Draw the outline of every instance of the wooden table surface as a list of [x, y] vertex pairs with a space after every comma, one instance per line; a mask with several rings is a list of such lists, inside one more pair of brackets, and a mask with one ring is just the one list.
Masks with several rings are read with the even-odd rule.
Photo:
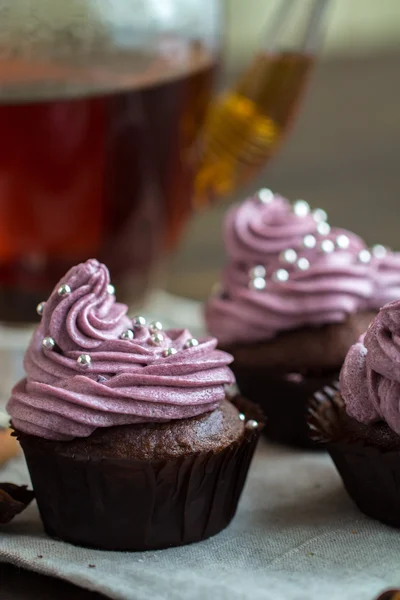
[[[267, 170], [252, 187], [268, 186], [292, 198], [304, 197], [314, 206], [320, 206], [328, 210], [331, 222], [353, 229], [365, 237], [369, 243], [381, 241], [400, 249], [399, 225], [397, 218], [400, 199], [400, 81], [399, 74], [400, 54], [355, 58], [323, 63], [318, 67], [304, 103], [302, 112], [296, 126], [283, 150]], [[218, 272], [223, 262], [223, 250], [220, 235], [221, 221], [225, 207], [217, 206], [193, 220], [181, 248], [172, 260], [169, 275], [169, 289], [176, 293], [202, 299], [218, 276]], [[98, 600], [101, 596], [82, 591], [67, 584], [22, 571], [10, 566], [0, 565], [0, 600]]]

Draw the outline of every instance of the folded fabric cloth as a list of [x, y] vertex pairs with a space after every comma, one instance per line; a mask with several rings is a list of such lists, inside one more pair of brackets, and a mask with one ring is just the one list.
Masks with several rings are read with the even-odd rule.
[[[0, 528], [0, 561], [8, 562], [45, 574], [68, 580], [82, 587], [98, 591], [115, 600], [184, 600], [201, 600], [209, 596], [216, 600], [321, 600], [373, 600], [386, 589], [399, 587], [398, 552], [400, 541], [398, 532], [361, 515], [348, 498], [328, 456], [278, 449], [263, 443], [257, 453], [236, 518], [228, 529], [207, 541], [182, 548], [142, 553], [125, 553], [98, 551], [76, 547], [51, 539], [44, 533], [35, 503], [10, 524]], [[15, 460], [0, 472], [0, 479], [20, 484], [27, 483], [28, 477], [22, 460]]]

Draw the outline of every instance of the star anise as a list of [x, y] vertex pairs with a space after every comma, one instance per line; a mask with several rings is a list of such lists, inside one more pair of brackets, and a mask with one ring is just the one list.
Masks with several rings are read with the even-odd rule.
[[24, 511], [34, 498], [34, 492], [27, 489], [27, 486], [19, 486], [8, 483], [0, 483], [0, 524], [4, 524], [8, 523], [17, 515]]

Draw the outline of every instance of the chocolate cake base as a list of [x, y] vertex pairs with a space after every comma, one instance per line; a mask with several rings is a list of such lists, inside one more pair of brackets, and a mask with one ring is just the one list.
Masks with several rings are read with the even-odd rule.
[[[222, 408], [200, 417], [162, 424], [116, 427], [93, 434], [86, 439], [69, 442], [53, 442], [16, 432], [25, 454], [42, 520], [48, 534], [74, 544], [108, 550], [140, 551], [165, 548], [200, 541], [218, 533], [229, 524], [235, 513], [262, 425], [259, 410], [243, 400], [239, 409], [246, 415], [245, 421], [240, 420], [238, 410], [224, 401]], [[211, 441], [208, 451], [190, 451], [197, 437], [201, 447], [207, 447], [201, 435]], [[211, 433], [222, 427], [228, 435], [223, 442]], [[161, 447], [167, 425], [169, 429], [169, 441]], [[179, 452], [174, 444], [169, 448], [172, 439], [182, 443]], [[254, 422], [246, 424], [251, 419], [259, 421], [258, 427]], [[212, 432], [207, 425], [214, 420]], [[235, 414], [235, 424], [229, 420]]]
[[343, 401], [339, 394], [319, 392], [310, 403], [310, 424], [314, 439], [321, 439], [325, 444], [342, 478], [346, 490], [359, 509], [365, 514], [388, 525], [400, 528], [400, 437], [383, 422], [367, 425], [361, 424], [347, 415]]
[[307, 421], [308, 400], [318, 390], [329, 384], [338, 376], [338, 372], [330, 372], [312, 376], [297, 374], [287, 374], [267, 369], [242, 370], [233, 364], [232, 367], [240, 390], [243, 395], [258, 403], [267, 417], [264, 432], [271, 441], [305, 449], [323, 450], [323, 444], [317, 444], [310, 439]]
[[244, 430], [244, 424], [238, 417], [238, 410], [231, 401], [223, 400], [215, 410], [190, 418], [161, 423], [146, 423], [105, 428], [97, 428], [88, 438], [77, 438], [70, 441], [57, 442], [37, 438], [36, 445], [41, 445], [44, 453], [48, 451], [70, 457], [79, 456], [89, 459], [119, 459], [162, 460], [185, 457], [189, 454], [196, 454], [210, 452], [217, 453], [242, 438]]
[[252, 401], [259, 404], [267, 416], [267, 421], [264, 432], [272, 441], [307, 449], [323, 449], [310, 439], [307, 424], [307, 407], [310, 397], [317, 391], [337, 379], [343, 362], [350, 346], [355, 343], [366, 329], [376, 313], [369, 311], [349, 315], [345, 321], [312, 328], [308, 327], [282, 333], [271, 340], [252, 344], [228, 346], [221, 348], [231, 353], [235, 359], [232, 367], [241, 393]]

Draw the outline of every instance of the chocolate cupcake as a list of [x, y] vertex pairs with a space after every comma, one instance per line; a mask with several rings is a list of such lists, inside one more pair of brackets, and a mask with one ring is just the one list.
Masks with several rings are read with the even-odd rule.
[[333, 392], [333, 385], [317, 393], [310, 402], [310, 426], [314, 439], [321, 440], [325, 443], [342, 478], [347, 491], [362, 512], [389, 525], [400, 527], [400, 343], [400, 299], [382, 308], [366, 333], [349, 351], [340, 374], [340, 392]]
[[382, 304], [400, 296], [400, 256], [379, 245], [369, 250], [359, 236], [346, 230], [330, 227], [325, 211], [318, 209], [312, 211], [305, 201], [299, 200], [293, 204], [265, 189], [229, 211], [225, 220], [224, 237], [229, 261], [223, 272], [221, 290], [211, 296], [206, 305], [206, 320], [210, 333], [218, 337], [221, 349], [228, 351], [234, 356], [233, 370], [242, 393], [262, 406], [268, 416], [265, 432], [272, 440], [302, 447], [316, 447], [309, 439], [306, 420], [306, 405], [311, 394], [337, 377], [348, 350], [366, 328]]
[[228, 366], [233, 357], [216, 349], [217, 341], [211, 337], [197, 342], [186, 329], [164, 331], [158, 321], [146, 325], [143, 317], [127, 318], [127, 306], [116, 303], [107, 269], [94, 259], [70, 270], [57, 286], [47, 302], [37, 307], [42, 319], [27, 350], [24, 365], [28, 376], [14, 387], [8, 406], [13, 426], [24, 451], [45, 529], [50, 535], [75, 544], [113, 550], [141, 550], [162, 548], [199, 541], [217, 533], [229, 524], [235, 512], [261, 427], [256, 419], [258, 414], [249, 403], [235, 398], [240, 408], [227, 400], [225, 387], [233, 382], [233, 375]]

